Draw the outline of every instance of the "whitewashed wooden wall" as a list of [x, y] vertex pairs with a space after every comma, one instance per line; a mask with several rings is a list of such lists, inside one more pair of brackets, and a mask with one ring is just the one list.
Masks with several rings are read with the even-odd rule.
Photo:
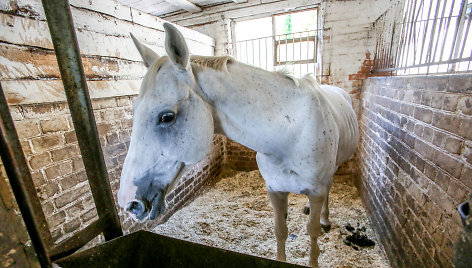
[[[91, 1], [85, 0], [71, 0], [71, 7], [80, 49], [83, 56], [83, 62], [92, 98], [101, 98], [105, 97], [136, 94], [139, 88], [140, 80], [145, 71], [139, 55], [129, 35], [130, 32], [161, 54], [166, 54], [163, 47], [164, 37], [163, 20], [128, 7], [123, 6], [112, 0]], [[51, 102], [61, 101], [65, 100], [53, 49], [47, 24], [40, 0], [0, 0], [0, 79], [8, 100], [10, 104], [21, 104]], [[214, 55], [214, 40], [206, 35], [179, 26], [188, 43], [192, 54], [209, 55]]]

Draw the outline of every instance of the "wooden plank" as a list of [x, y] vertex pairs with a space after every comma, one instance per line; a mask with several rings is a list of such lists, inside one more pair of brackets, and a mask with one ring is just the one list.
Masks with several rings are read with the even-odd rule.
[[[65, 102], [66, 100], [63, 87], [61, 80], [21, 80], [17, 81], [3, 81], [2, 86], [6, 96], [7, 100], [10, 105], [29, 104], [55, 102]], [[87, 82], [90, 95], [92, 99], [119, 96], [135, 95], [138, 94], [141, 82], [140, 80], [103, 80], [99, 81], [89, 81]]]
[[[121, 4], [116, 1], [108, 0], [93, 1], [75, 0], [70, 0], [71, 6], [76, 7], [87, 9], [95, 12], [99, 12], [113, 17], [119, 19], [119, 20], [132, 21], [132, 17], [131, 15], [130, 8]], [[72, 12], [75, 12], [74, 9], [72, 9]]]
[[[60, 76], [55, 55], [53, 50], [44, 49], [30, 48], [7, 44], [0, 44], [0, 80], [16, 80], [49, 79], [58, 79]], [[147, 70], [141, 61], [132, 61], [114, 58], [94, 56], [83, 56], [82, 61], [87, 79], [121, 79], [128, 80], [141, 79]]]
[[166, 5], [165, 7], [156, 5], [152, 6], [146, 8], [147, 12], [152, 15], [158, 16], [176, 11], [178, 10], [173, 6], [167, 4], [165, 1]]
[[[140, 31], [138, 26], [134, 24], [137, 23], [148, 28], [164, 32], [162, 25], [165, 21], [155, 16], [144, 14], [154, 19], [145, 19], [139, 18], [135, 22], [133, 16], [136, 16], [136, 10], [122, 5], [114, 1], [109, 0], [95, 1], [71, 0], [71, 9], [75, 26], [78, 29], [84, 31], [92, 31], [109, 35], [129, 37], [129, 32]], [[16, 0], [18, 8], [17, 12], [22, 15], [39, 20], [45, 21], [46, 20], [40, 0]], [[183, 30], [179, 28], [182, 32], [185, 38], [204, 44], [214, 46], [214, 40], [210, 37], [195, 31], [187, 29]], [[0, 5], [0, 10], [9, 12], [13, 12], [10, 3], [11, 1], [7, 1]]]
[[[53, 48], [46, 22], [32, 19], [4, 14], [0, 14], [0, 40], [9, 43], [51, 49]], [[123, 37], [88, 31], [77, 31], [77, 36], [82, 54], [89, 55], [98, 55], [119, 58], [136, 61], [140, 61], [141, 57], [136, 49], [130, 37]], [[164, 34], [163, 32], [135, 26], [137, 31], [133, 31], [139, 39], [145, 42], [159, 54], [164, 56], [165, 52], [163, 47], [164, 39]], [[191, 53], [203, 55], [213, 55], [213, 48], [191, 40], [187, 41]]]
[[[168, 21], [161, 19], [157, 17], [132, 8], [131, 10], [132, 12], [133, 22], [134, 22], [143, 26], [150, 27], [157, 30], [164, 31], [163, 23]], [[174, 24], [184, 36], [188, 41], [188, 39], [193, 40], [198, 40], [202, 43], [207, 45], [214, 46], [215, 43], [213, 38], [200, 33], [194, 30], [189, 29], [179, 25]]]
[[195, 13], [203, 11], [202, 10], [201, 8], [191, 2], [187, 0], [164, 0], [167, 2], [171, 3], [171, 4], [176, 6], [191, 13]]
[[204, 23], [207, 21], [211, 21], [221, 19], [221, 12], [224, 12], [225, 18], [234, 19], [259, 15], [264, 14], [271, 14], [290, 11], [295, 9], [295, 7], [299, 9], [317, 6], [322, 1], [302, 0], [287, 0], [283, 1], [279, 0], [268, 0], [264, 1], [256, 0], [250, 0], [246, 3], [242, 3], [237, 5], [232, 4], [219, 5], [214, 7], [206, 8], [203, 12], [194, 14], [179, 14], [168, 16], [163, 16], [163, 18], [173, 22], [177, 22], [182, 25], [187, 26], [195, 25]]

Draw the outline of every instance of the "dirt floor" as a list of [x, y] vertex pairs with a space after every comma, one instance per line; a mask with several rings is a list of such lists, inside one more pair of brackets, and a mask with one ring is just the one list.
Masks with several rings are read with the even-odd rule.
[[[273, 217], [273, 212], [266, 193], [264, 181], [258, 171], [231, 173], [212, 186], [208, 188], [205, 193], [177, 212], [165, 223], [155, 228], [155, 232], [173, 237], [244, 253], [274, 259], [276, 254], [276, 243], [273, 231], [274, 222]], [[319, 238], [321, 253], [319, 260], [320, 267], [389, 267], [383, 251], [374, 234], [356, 189], [350, 181], [349, 176], [336, 176], [335, 181], [330, 193], [329, 207], [332, 226], [331, 231], [322, 234]], [[307, 201], [306, 196], [290, 194], [289, 199], [288, 225], [289, 233], [287, 244], [287, 261], [299, 264], [306, 265], [308, 261], [309, 239], [306, 229], [307, 216], [302, 213], [303, 208]]]

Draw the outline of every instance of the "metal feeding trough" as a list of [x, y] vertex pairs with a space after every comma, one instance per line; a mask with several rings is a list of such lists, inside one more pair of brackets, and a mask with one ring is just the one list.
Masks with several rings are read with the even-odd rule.
[[302, 266], [280, 262], [221, 249], [172, 238], [145, 231], [139, 231], [128, 235], [117, 238], [105, 243], [64, 258], [56, 262], [60, 267], [95, 267], [99, 268], [110, 267], [131, 267], [135, 268], [144, 267], [257, 267], [302, 267]]
[[[82, 157], [98, 215], [98, 219], [72, 237], [58, 244], [54, 243], [23, 153], [4, 93], [0, 84], [0, 154], [14, 194], [39, 261], [42, 267], [52, 267], [54, 262], [62, 267], [223, 267], [302, 267], [297, 265], [290, 264], [234, 252], [180, 240], [145, 231], [141, 231], [124, 236], [121, 227], [115, 206], [101, 149], [76, 37], [68, 1], [42, 0], [57, 58], [66, 95], [77, 136]], [[107, 242], [79, 252], [75, 252], [101, 233]]]

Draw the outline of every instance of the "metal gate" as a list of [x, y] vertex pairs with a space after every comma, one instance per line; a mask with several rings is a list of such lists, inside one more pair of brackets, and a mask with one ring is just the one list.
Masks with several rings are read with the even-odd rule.
[[321, 29], [307, 31], [277, 35], [233, 42], [229, 44], [229, 51], [232, 56], [240, 62], [270, 71], [276, 71], [285, 70], [297, 78], [310, 73], [314, 75], [319, 79], [321, 75], [321, 43], [323, 30]]
[[409, 74], [418, 74], [464, 72], [470, 72], [472, 68], [472, 32], [471, 28], [472, 16], [472, 0], [400, 0], [395, 4], [375, 22], [374, 26], [377, 42], [375, 58], [375, 68], [377, 72], [393, 72], [400, 75]]

